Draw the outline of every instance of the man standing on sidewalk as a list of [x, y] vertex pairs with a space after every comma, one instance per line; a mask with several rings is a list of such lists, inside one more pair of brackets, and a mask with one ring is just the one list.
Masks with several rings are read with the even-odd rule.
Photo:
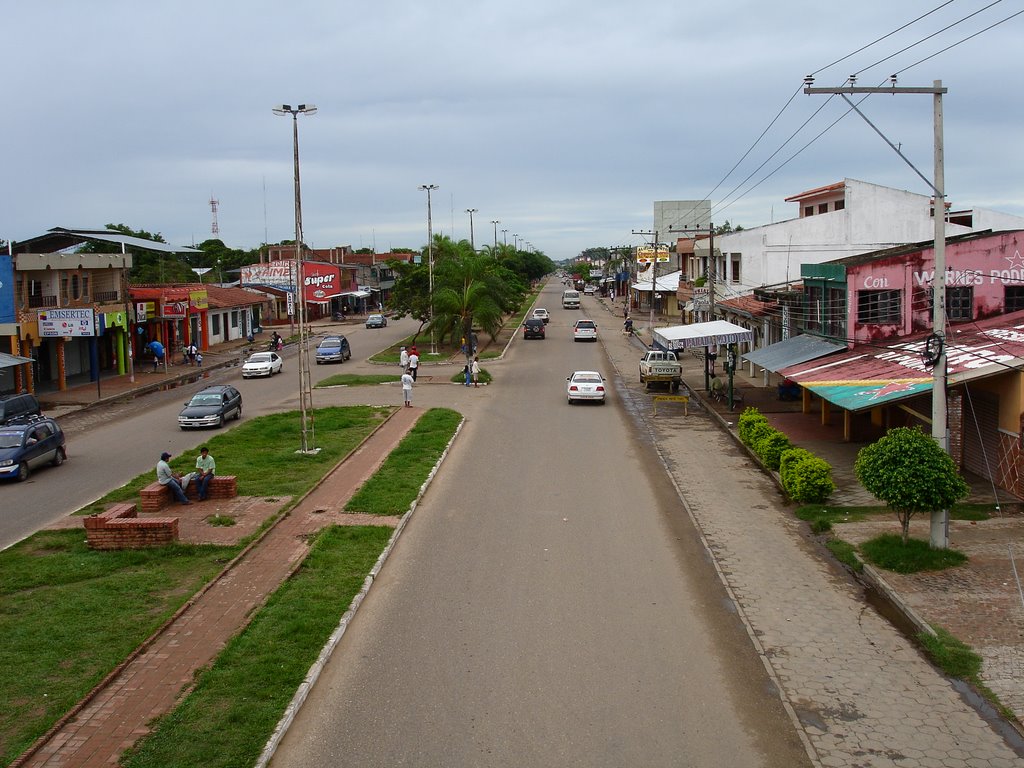
[[404, 407], [412, 407], [411, 399], [414, 377], [407, 371], [402, 374], [401, 378], [404, 400]]
[[413, 347], [409, 356], [408, 369], [413, 381], [416, 381], [417, 377], [419, 361], [419, 356], [416, 347]]

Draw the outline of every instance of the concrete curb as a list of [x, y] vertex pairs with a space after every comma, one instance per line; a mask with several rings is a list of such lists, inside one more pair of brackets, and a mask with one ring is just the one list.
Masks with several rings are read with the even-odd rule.
[[348, 627], [394, 548], [397, 541], [449, 453], [452, 446], [460, 434], [465, 422], [463, 417], [455, 432], [419, 490], [417, 496], [401, 519], [388, 542], [348, 609], [343, 615], [290, 702], [253, 768], [266, 768], [308, 697], [345, 633]]

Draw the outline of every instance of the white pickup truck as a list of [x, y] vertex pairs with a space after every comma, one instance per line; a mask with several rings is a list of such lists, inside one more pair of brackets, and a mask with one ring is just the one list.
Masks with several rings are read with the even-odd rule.
[[639, 380], [647, 388], [653, 383], [666, 383], [672, 391], [677, 390], [681, 384], [681, 366], [674, 352], [653, 349], [646, 352], [639, 364]]

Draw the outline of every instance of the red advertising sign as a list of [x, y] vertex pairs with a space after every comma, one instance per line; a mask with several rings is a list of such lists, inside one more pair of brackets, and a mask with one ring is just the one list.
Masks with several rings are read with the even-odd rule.
[[303, 276], [304, 296], [306, 301], [312, 303], [325, 303], [332, 297], [340, 295], [341, 291], [341, 271], [339, 267], [330, 264], [303, 262]]

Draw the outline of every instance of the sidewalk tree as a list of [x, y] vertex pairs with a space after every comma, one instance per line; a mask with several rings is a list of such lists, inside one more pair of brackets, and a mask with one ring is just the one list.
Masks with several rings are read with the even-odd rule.
[[902, 527], [902, 539], [904, 544], [908, 542], [910, 520], [916, 513], [928, 513], [948, 508], [968, 494], [969, 486], [958, 473], [955, 463], [936, 441], [916, 428], [897, 428], [891, 430], [880, 440], [861, 449], [855, 463], [855, 473], [865, 488], [895, 511]]

